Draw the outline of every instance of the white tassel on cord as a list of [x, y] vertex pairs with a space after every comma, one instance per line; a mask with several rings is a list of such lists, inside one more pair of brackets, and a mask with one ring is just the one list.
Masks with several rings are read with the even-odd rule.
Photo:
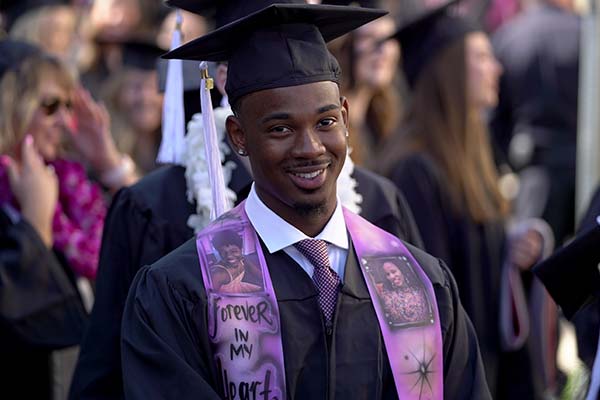
[[208, 64], [204, 60], [200, 65], [202, 76], [200, 88], [200, 97], [205, 140], [205, 147], [210, 183], [212, 191], [213, 206], [211, 212], [211, 220], [215, 219], [225, 212], [229, 210], [231, 204], [227, 201], [226, 190], [220, 156], [219, 143], [211, 100], [210, 91], [213, 87], [213, 81], [208, 74]]
[[[162, 139], [156, 161], [159, 163], [167, 163], [182, 164], [182, 157], [185, 147], [184, 137], [185, 133], [185, 126], [183, 78], [182, 60], [172, 59], [168, 60], [166, 84], [162, 118]], [[176, 26], [172, 37], [171, 50], [180, 46], [181, 42], [181, 27], [182, 21], [181, 10], [176, 10]]]

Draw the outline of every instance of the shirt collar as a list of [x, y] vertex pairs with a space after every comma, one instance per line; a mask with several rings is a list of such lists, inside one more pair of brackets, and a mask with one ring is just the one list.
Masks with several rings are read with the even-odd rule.
[[[253, 183], [249, 194], [245, 203], [245, 210], [250, 221], [270, 253], [274, 253], [309, 237], [283, 219], [264, 204], [257, 194]], [[345, 221], [343, 215], [341, 204], [338, 198], [335, 211], [329, 221], [324, 228], [314, 239], [320, 239], [346, 250], [349, 248]]]

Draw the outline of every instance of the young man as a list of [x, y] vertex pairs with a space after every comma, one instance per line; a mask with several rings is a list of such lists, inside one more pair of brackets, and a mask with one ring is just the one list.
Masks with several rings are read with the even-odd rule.
[[[192, 189], [186, 182], [186, 177], [195, 166], [192, 161], [187, 167], [172, 165], [162, 167], [143, 177], [137, 184], [123, 189], [116, 194], [106, 219], [96, 284], [95, 303], [79, 354], [79, 358], [70, 389], [70, 399], [123, 398], [123, 393], [120, 342], [121, 322], [127, 294], [135, 275], [142, 266], [152, 264], [194, 236], [194, 231], [190, 225], [190, 217], [197, 212], [196, 204], [189, 201], [185, 193]], [[344, 207], [355, 206], [352, 202], [359, 198], [360, 216], [404, 241], [420, 247], [421, 241], [407, 203], [401, 193], [392, 182], [356, 165], [350, 175], [351, 168], [344, 164], [344, 170], [337, 182], [344, 192], [338, 194]], [[237, 155], [232, 152], [225, 157], [226, 163], [234, 162], [238, 165], [232, 172], [228, 186], [237, 196], [238, 201], [245, 199], [249, 193], [252, 181], [251, 174]], [[233, 14], [246, 15], [261, 9], [261, 5], [243, 1], [220, 3], [211, 6], [228, 6], [217, 10], [216, 25], [220, 26], [237, 19]], [[179, 1], [169, 4], [202, 14], [211, 3]], [[225, 80], [215, 74], [215, 87], [224, 94]], [[186, 137], [191, 140], [201, 133], [190, 130]], [[195, 106], [186, 103], [186, 113]], [[194, 99], [198, 97], [197, 90]]]
[[[371, 399], [422, 398], [489, 399], [474, 331], [460, 304], [454, 282], [441, 262], [408, 245], [343, 209], [336, 197], [336, 182], [346, 156], [348, 103], [338, 92], [339, 67], [324, 43], [383, 14], [354, 8], [296, 5], [274, 5], [241, 19], [172, 52], [171, 57], [229, 61], [227, 89], [235, 114], [227, 119], [227, 130], [236, 152], [249, 158], [255, 181], [246, 202], [222, 216], [197, 236], [137, 275], [125, 308], [122, 335], [123, 376], [126, 398], [286, 398], [307, 399], [336, 398]], [[409, 324], [388, 324], [372, 291], [378, 276], [369, 269], [370, 261], [383, 257], [392, 257], [412, 268], [427, 289], [426, 303], [428, 319]], [[262, 269], [262, 292], [226, 294], [215, 288], [210, 277], [210, 257], [216, 252], [210, 241], [221, 231], [234, 228], [243, 234], [247, 254], [257, 255]]]

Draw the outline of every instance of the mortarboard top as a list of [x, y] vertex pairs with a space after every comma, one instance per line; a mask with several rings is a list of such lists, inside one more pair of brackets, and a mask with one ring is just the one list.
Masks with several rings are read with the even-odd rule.
[[331, 5], [346, 6], [353, 6], [367, 8], [382, 8], [381, 0], [322, 0], [321, 4]]
[[29, 43], [22, 41], [11, 39], [0, 40], [0, 81], [6, 71], [16, 67], [24, 60], [28, 57], [35, 54], [40, 54], [43, 52], [37, 47]]
[[558, 250], [548, 258], [535, 266], [532, 271], [541, 280], [552, 297], [561, 307], [566, 317], [570, 319], [578, 310], [600, 290], [600, 272], [598, 268], [600, 261], [600, 224], [579, 235], [567, 245]]
[[[166, 0], [166, 4], [170, 7], [177, 8], [197, 14], [214, 21], [216, 29], [268, 6], [275, 3], [298, 4], [305, 4], [304, 0], [263, 0], [259, 1], [237, 0]], [[197, 90], [200, 88], [200, 74], [198, 61], [184, 60], [182, 64], [184, 81], [184, 91]], [[167, 64], [166, 60], [160, 60], [158, 64], [159, 82], [159, 91], [164, 92], [166, 84]], [[184, 18], [183, 24], [186, 23]]]
[[129, 41], [122, 44], [122, 63], [123, 67], [127, 67], [144, 70], [156, 70], [157, 62], [162, 54], [164, 54], [164, 50], [160, 48], [155, 44], [148, 41], [138, 40], [140, 41]]
[[387, 13], [382, 10], [335, 6], [299, 4], [274, 4], [234, 21], [212, 32], [167, 53], [163, 58], [187, 59], [209, 61], [228, 61], [228, 73], [226, 90], [232, 104], [244, 95], [260, 90], [299, 85], [322, 81], [331, 81], [338, 82], [341, 71], [337, 62], [327, 49], [325, 43], [377, 18]]
[[400, 42], [402, 54], [402, 66], [407, 81], [410, 87], [414, 87], [420, 74], [441, 51], [470, 32], [481, 30], [481, 27], [472, 20], [467, 18], [451, 14], [450, 7], [457, 4], [459, 0], [452, 0], [447, 3], [425, 12], [416, 18], [412, 18], [402, 24], [393, 36]]

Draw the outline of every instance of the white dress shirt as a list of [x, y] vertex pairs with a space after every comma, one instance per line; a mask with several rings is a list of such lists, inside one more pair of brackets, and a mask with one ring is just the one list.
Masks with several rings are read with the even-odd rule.
[[[245, 210], [251, 223], [271, 254], [280, 250], [285, 252], [304, 269], [312, 279], [314, 267], [293, 245], [302, 240], [310, 238], [275, 213], [264, 204], [257, 194], [253, 183], [245, 204]], [[335, 211], [329, 221], [320, 233], [312, 239], [319, 239], [328, 242], [328, 253], [332, 269], [338, 274], [343, 283], [345, 267], [349, 247], [347, 230], [342, 210], [341, 203], [338, 199]]]

